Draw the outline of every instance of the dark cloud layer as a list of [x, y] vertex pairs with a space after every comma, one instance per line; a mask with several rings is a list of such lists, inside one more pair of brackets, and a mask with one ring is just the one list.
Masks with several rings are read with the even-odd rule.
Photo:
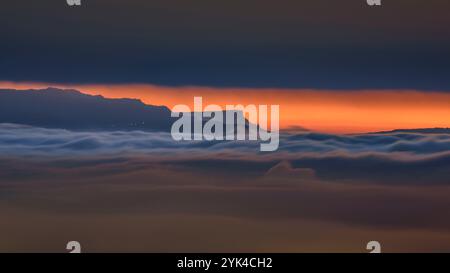
[[450, 52], [450, 22], [446, 13], [450, 7], [447, 1], [400, 0], [384, 2], [382, 7], [368, 7], [365, 0], [331, 1], [326, 0], [282, 1], [205, 1], [201, 0], [127, 1], [85, 0], [82, 7], [70, 8], [62, 0], [28, 1], [21, 0], [4, 3], [0, 12], [0, 28], [2, 39], [0, 46], [0, 80], [16, 80], [85, 83], [142, 82], [166, 85], [191, 85], [330, 88], [405, 88], [450, 90], [449, 74]]

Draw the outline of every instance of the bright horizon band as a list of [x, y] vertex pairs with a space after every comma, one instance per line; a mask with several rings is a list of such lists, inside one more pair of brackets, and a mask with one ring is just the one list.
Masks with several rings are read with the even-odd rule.
[[101, 95], [107, 98], [133, 98], [138, 99], [149, 105], [164, 105], [171, 109], [178, 104], [185, 104], [193, 109], [193, 97], [202, 96], [206, 104], [214, 104], [224, 107], [228, 104], [240, 104], [244, 105], [253, 104], [275, 104], [280, 105], [280, 126], [281, 130], [300, 127], [311, 130], [329, 133], [363, 133], [401, 129], [424, 128], [445, 128], [450, 127], [450, 93], [444, 92], [423, 92], [419, 90], [339, 90], [291, 89], [259, 88], [222, 88], [189, 86], [185, 87], [171, 87], [143, 84], [120, 84], [108, 85], [94, 84], [90, 85], [41, 83], [0, 82], [0, 88], [27, 89], [38, 89], [50, 86], [61, 88], [76, 89], [84, 93], [92, 95]]

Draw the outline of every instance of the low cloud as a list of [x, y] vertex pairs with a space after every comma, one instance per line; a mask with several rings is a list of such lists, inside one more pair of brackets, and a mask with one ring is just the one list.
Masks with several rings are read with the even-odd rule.
[[[156, 226], [170, 232], [161, 236], [167, 244], [177, 246], [177, 240], [172, 237], [173, 233], [191, 235], [209, 225], [225, 236], [239, 238], [235, 245], [225, 248], [229, 251], [244, 249], [258, 250], [238, 243], [252, 237], [252, 231], [246, 231], [245, 226], [264, 226], [265, 233], [280, 232], [295, 224], [300, 231], [289, 230], [289, 238], [298, 243], [309, 241], [303, 232], [321, 237], [336, 234], [323, 247], [340, 242], [342, 236], [367, 240], [383, 238], [390, 241], [391, 251], [409, 249], [411, 241], [400, 239], [399, 234], [411, 233], [420, 243], [413, 250], [439, 251], [443, 249], [442, 240], [450, 241], [445, 235], [450, 229], [449, 173], [450, 154], [447, 148], [449, 136], [445, 134], [382, 134], [339, 136], [304, 132], [300, 134], [282, 134], [279, 151], [272, 153], [259, 153], [258, 143], [240, 142], [173, 142], [168, 134], [137, 132], [74, 132], [2, 124], [0, 128], [0, 211], [11, 219], [0, 234], [0, 239], [7, 241], [16, 249], [36, 249], [38, 240], [30, 239], [30, 243], [20, 241], [24, 232], [40, 237], [56, 233], [56, 238], [77, 237], [92, 239], [90, 247], [102, 247], [89, 234], [104, 238], [125, 228], [136, 230], [142, 237], [133, 234], [133, 245], [125, 238], [116, 238], [115, 250], [126, 246], [128, 250], [168, 250], [167, 245], [153, 245], [143, 232]], [[284, 243], [285, 238], [276, 234], [270, 240], [271, 249], [283, 251], [308, 249]], [[87, 219], [104, 219], [116, 226], [104, 226], [101, 232], [88, 224]], [[80, 229], [69, 231], [61, 219], [77, 219]], [[45, 220], [38, 230], [23, 225], [36, 218]], [[219, 241], [203, 247], [210, 250], [221, 250]], [[200, 250], [193, 245], [178, 245], [178, 250]], [[176, 219], [197, 219], [199, 222], [180, 223], [175, 226]], [[239, 233], [229, 233], [233, 230], [231, 222], [241, 227]], [[39, 247], [52, 250], [51, 239], [48, 245], [40, 243]], [[305, 226], [314, 226], [314, 232], [305, 230]]]
[[158, 162], [182, 168], [200, 169], [205, 172], [226, 172], [238, 175], [261, 175], [277, 171], [300, 173], [304, 175], [311, 173], [321, 179], [341, 181], [353, 181], [391, 185], [421, 185], [448, 184], [450, 175], [450, 134], [402, 133], [369, 134], [355, 135], [335, 135], [306, 132], [296, 134], [281, 133], [279, 151], [268, 153], [259, 152], [259, 141], [173, 141], [169, 133], [157, 133], [137, 131], [127, 132], [78, 132], [63, 130], [38, 128], [4, 123], [0, 128], [0, 152], [3, 157], [15, 158], [64, 159], [72, 164], [80, 164], [78, 158], [85, 160], [102, 162], [102, 158], [108, 161], [112, 158], [144, 158], [149, 162]]

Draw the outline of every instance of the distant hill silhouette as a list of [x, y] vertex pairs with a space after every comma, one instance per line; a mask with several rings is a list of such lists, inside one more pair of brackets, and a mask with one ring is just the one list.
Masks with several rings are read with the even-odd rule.
[[432, 134], [450, 134], [450, 128], [421, 128], [417, 129], [399, 129], [388, 131], [376, 132], [379, 134], [399, 133], [413, 133]]
[[170, 111], [167, 107], [146, 105], [139, 100], [131, 99], [108, 99], [101, 96], [95, 96], [87, 95], [75, 90], [64, 90], [53, 88], [38, 90], [27, 90], [23, 91], [4, 89], [0, 89], [0, 123], [14, 123], [49, 128], [56, 128], [78, 130], [134, 130], [157, 131], [170, 131], [173, 120], [170, 116]]

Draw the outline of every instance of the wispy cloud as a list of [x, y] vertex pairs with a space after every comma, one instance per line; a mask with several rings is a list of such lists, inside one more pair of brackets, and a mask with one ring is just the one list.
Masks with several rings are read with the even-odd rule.
[[311, 169], [317, 176], [325, 179], [342, 181], [351, 180], [381, 184], [447, 184], [450, 173], [450, 134], [399, 133], [350, 135], [335, 135], [306, 132], [295, 134], [283, 133], [280, 138], [280, 149], [275, 153], [259, 153], [259, 142], [247, 141], [173, 141], [169, 133], [158, 133], [137, 131], [127, 132], [77, 132], [64, 130], [39, 128], [19, 125], [3, 124], [0, 127], [0, 151], [3, 157], [51, 158], [88, 158], [117, 157], [144, 158], [149, 162], [157, 162], [205, 170], [212, 169], [222, 172], [263, 174], [280, 162], [288, 162], [295, 168]]

